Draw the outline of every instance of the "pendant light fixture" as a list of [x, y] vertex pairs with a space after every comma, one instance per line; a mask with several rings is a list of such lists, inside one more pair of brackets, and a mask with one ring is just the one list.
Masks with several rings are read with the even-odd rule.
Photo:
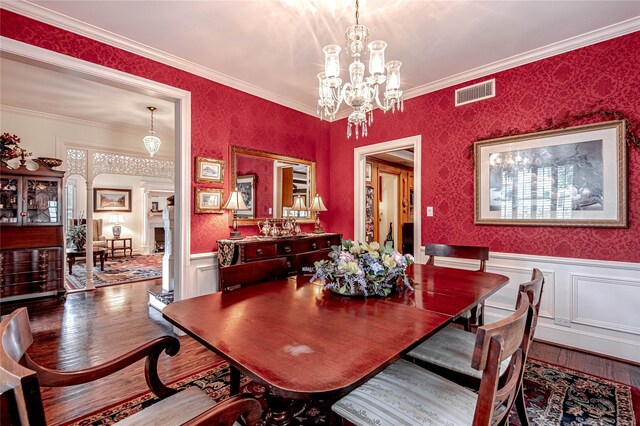
[[[387, 43], [379, 39], [368, 44], [369, 29], [359, 23], [359, 1], [355, 0], [355, 24], [348, 28], [345, 34], [346, 42], [346, 49], [354, 61], [348, 67], [350, 80], [343, 85], [340, 76], [340, 66], [339, 55], [342, 47], [335, 45], [329, 45], [323, 48], [325, 59], [324, 71], [317, 75], [319, 82], [318, 116], [322, 119], [333, 120], [343, 102], [353, 109], [348, 118], [347, 129], [347, 136], [349, 139], [354, 131], [356, 139], [361, 135], [367, 137], [368, 127], [373, 123], [373, 110], [376, 106], [384, 112], [398, 110], [403, 112], [403, 93], [400, 89], [401, 82], [400, 73], [401, 62], [396, 60], [385, 62], [385, 51]], [[361, 61], [367, 52], [369, 53], [369, 76], [365, 76], [365, 66]], [[385, 84], [384, 92], [380, 87]]]
[[150, 106], [146, 107], [151, 113], [151, 127], [148, 135], [143, 138], [143, 140], [145, 147], [149, 153], [151, 157], [159, 150], [161, 144], [161, 140], [155, 135], [153, 128], [153, 115], [157, 108]]

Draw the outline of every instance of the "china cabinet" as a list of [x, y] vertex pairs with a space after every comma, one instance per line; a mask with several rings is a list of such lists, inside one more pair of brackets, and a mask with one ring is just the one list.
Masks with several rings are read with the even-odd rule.
[[56, 295], [60, 298], [64, 295], [64, 245], [62, 215], [62, 183], [64, 172], [55, 170], [43, 163], [39, 163], [38, 170], [29, 170], [24, 166], [14, 169], [3, 166], [0, 170], [0, 239], [1, 243], [0, 258], [0, 299], [5, 302], [17, 299]]

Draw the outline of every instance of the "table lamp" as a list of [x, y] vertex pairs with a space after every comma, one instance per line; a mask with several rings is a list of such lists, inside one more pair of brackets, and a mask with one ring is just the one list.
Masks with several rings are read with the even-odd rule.
[[[307, 209], [306, 204], [304, 200], [304, 197], [300, 195], [296, 195], [298, 196], [295, 196], [293, 205], [290, 209], [290, 211], [294, 211], [298, 213], [297, 217], [300, 217], [300, 212], [308, 210]], [[299, 234], [301, 233], [301, 229], [298, 223], [297, 223], [294, 218], [294, 232], [295, 234]]]
[[115, 224], [112, 228], [113, 237], [116, 239], [119, 239], [121, 234], [121, 228], [120, 223], [124, 223], [124, 217], [122, 214], [118, 213], [114, 213], [109, 216], [109, 222]]
[[237, 229], [237, 210], [244, 210], [248, 208], [245, 203], [242, 195], [236, 187], [234, 191], [231, 192], [227, 201], [223, 208], [227, 210], [231, 210], [233, 213], [233, 230], [227, 239], [234, 240], [243, 239], [240, 233]]
[[310, 206], [310, 211], [315, 212], [315, 226], [314, 233], [319, 234], [324, 232], [321, 226], [319, 216], [321, 211], [328, 211], [318, 193], [312, 200], [311, 208]]

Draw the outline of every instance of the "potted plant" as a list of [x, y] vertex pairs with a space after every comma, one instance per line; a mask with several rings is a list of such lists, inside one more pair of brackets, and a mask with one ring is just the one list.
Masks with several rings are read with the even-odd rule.
[[68, 228], [66, 238], [67, 236], [67, 242], [73, 244], [76, 250], [80, 251], [83, 249], [86, 242], [86, 229], [85, 225], [74, 225]]

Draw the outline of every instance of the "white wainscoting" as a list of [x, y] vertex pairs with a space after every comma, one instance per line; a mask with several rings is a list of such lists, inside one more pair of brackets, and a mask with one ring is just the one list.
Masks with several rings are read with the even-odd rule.
[[[514, 254], [491, 252], [486, 271], [509, 276], [510, 283], [488, 300], [485, 312], [487, 322], [491, 322], [508, 316], [514, 309], [517, 291], [519, 284], [530, 280], [532, 269], [537, 266], [545, 275], [545, 285], [540, 311], [539, 325], [536, 334], [536, 339], [560, 344], [640, 363], [640, 263], [630, 263]], [[217, 253], [202, 253], [190, 256], [190, 277], [192, 296], [218, 291]], [[468, 269], [477, 268], [477, 263], [458, 259], [437, 258], [436, 265]], [[416, 262], [426, 263], [423, 246], [420, 255], [416, 256]]]
[[[541, 305], [539, 326], [536, 332], [536, 339], [552, 342], [640, 363], [640, 263], [633, 263], [538, 256], [491, 252], [486, 271], [508, 276], [511, 282], [503, 289], [488, 299], [485, 313], [487, 322], [495, 321], [508, 315], [514, 310], [518, 285], [530, 279], [532, 268], [538, 267], [545, 275], [545, 286]], [[476, 262], [454, 259], [436, 258], [436, 265], [472, 269], [478, 266]], [[421, 263], [426, 263], [426, 256], [422, 254], [415, 259]]]
[[217, 252], [204, 253], [194, 254], [190, 256], [190, 266], [189, 275], [191, 284], [190, 289], [194, 296], [202, 295], [212, 293], [218, 291], [218, 265]]

